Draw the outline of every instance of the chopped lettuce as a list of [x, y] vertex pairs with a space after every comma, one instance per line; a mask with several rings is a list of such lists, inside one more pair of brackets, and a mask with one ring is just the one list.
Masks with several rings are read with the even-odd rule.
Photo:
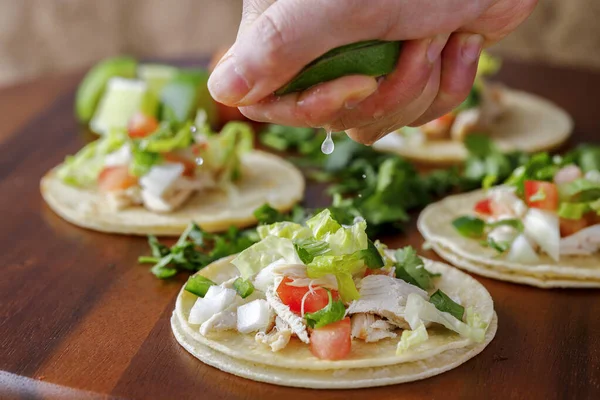
[[560, 204], [557, 214], [560, 218], [576, 220], [582, 219], [584, 215], [591, 210], [590, 203], [570, 203], [564, 202]]
[[161, 153], [170, 152], [179, 149], [183, 149], [188, 147], [194, 142], [191, 122], [188, 122], [179, 127], [175, 123], [169, 122], [162, 122], [157, 130], [149, 136], [144, 138], [139, 141], [139, 146], [140, 150], [156, 153]]
[[334, 301], [332, 297], [331, 292], [327, 290], [329, 300], [327, 306], [313, 313], [306, 313], [304, 316], [307, 324], [310, 328], [317, 329], [327, 325], [341, 320], [344, 318], [346, 310], [343, 302], [338, 300]]
[[294, 245], [298, 254], [300, 258], [305, 264], [309, 264], [317, 256], [325, 255], [330, 252], [330, 248], [328, 244], [322, 241], [318, 241], [311, 237], [305, 239], [295, 240]]
[[104, 167], [106, 155], [117, 150], [127, 142], [128, 138], [127, 132], [122, 129], [111, 129], [108, 133], [95, 141], [87, 145], [83, 148], [75, 155], [66, 157], [65, 161], [57, 170], [57, 177], [69, 185], [78, 186], [87, 186], [95, 183], [100, 173]]
[[415, 346], [428, 340], [428, 334], [424, 324], [421, 323], [416, 329], [412, 330], [405, 330], [403, 331], [399, 342], [397, 346], [396, 353], [398, 355], [402, 354], [410, 348]]
[[353, 280], [353, 275], [366, 268], [364, 262], [358, 252], [350, 255], [340, 255], [332, 256], [328, 255], [315, 257], [312, 262], [307, 265], [307, 273], [308, 277], [313, 279], [322, 277], [326, 275], [331, 274], [335, 276], [338, 284], [338, 290], [343, 301], [348, 302], [358, 299], [360, 296]]
[[217, 170], [221, 171], [219, 179], [221, 182], [226, 181], [234, 181], [240, 178], [241, 174], [241, 156], [252, 149], [253, 145], [253, 135], [251, 125], [241, 122], [230, 122], [224, 126], [220, 133], [216, 135], [212, 135], [208, 137], [208, 146], [200, 154], [206, 164], [213, 170]]
[[600, 183], [596, 182], [584, 178], [580, 178], [564, 185], [560, 189], [561, 195], [565, 197], [570, 199], [574, 199], [579, 202], [586, 202], [595, 200], [600, 199]]
[[162, 160], [162, 156], [158, 153], [154, 153], [146, 151], [140, 149], [138, 143], [132, 143], [132, 158], [131, 162], [129, 166], [129, 172], [134, 176], [140, 177], [148, 173], [153, 166], [160, 163]]
[[307, 226], [311, 229], [314, 237], [319, 240], [323, 240], [327, 235], [332, 234], [338, 231], [342, 226], [333, 218], [329, 209], [325, 209], [308, 220], [306, 222]]
[[298, 256], [292, 240], [275, 236], [267, 236], [267, 237], [238, 254], [231, 262], [234, 266], [235, 265], [244, 279], [248, 279], [273, 262], [283, 258], [287, 263], [294, 264], [302, 264], [301, 260]]
[[468, 338], [476, 342], [481, 342], [484, 340], [487, 326], [478, 315], [467, 309], [467, 323], [463, 322], [447, 312], [443, 312], [437, 309], [435, 305], [427, 301], [418, 294], [412, 293], [408, 295], [405, 313], [405, 318], [413, 331], [425, 322], [433, 322], [438, 323], [466, 338]]
[[368, 247], [368, 238], [366, 232], [366, 221], [361, 220], [349, 226], [342, 226], [333, 218], [329, 209], [325, 209], [310, 219], [306, 222], [316, 239], [324, 241], [329, 244], [332, 255], [342, 255], [351, 254], [357, 251], [363, 250]]
[[332, 255], [344, 255], [367, 249], [368, 245], [368, 238], [366, 232], [366, 221], [362, 220], [348, 227], [344, 226], [339, 229], [334, 233], [325, 237], [324, 241], [328, 243], [331, 249]]
[[300, 239], [312, 238], [312, 233], [309, 228], [293, 222], [286, 221], [282, 222], [278, 222], [268, 225], [262, 225], [257, 227], [257, 231], [261, 239], [263, 239], [270, 235], [276, 236], [293, 240]]

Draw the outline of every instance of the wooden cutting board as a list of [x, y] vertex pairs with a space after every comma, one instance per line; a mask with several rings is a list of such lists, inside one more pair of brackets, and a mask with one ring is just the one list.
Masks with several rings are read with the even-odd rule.
[[[74, 89], [81, 73], [59, 78], [43, 78], [26, 85], [0, 90], [0, 103], [4, 128], [0, 131], [0, 252], [2, 259], [0, 287], [0, 371], [0, 398], [101, 398], [114, 397], [130, 399], [306, 399], [308, 395], [335, 399], [528, 398], [600, 399], [600, 290], [543, 290], [480, 278], [494, 298], [499, 319], [498, 335], [483, 353], [455, 370], [423, 381], [388, 387], [347, 391], [317, 391], [287, 388], [254, 382], [226, 374], [200, 363], [181, 348], [172, 336], [169, 322], [176, 294], [186, 278], [183, 274], [170, 281], [159, 281], [135, 261], [139, 255], [148, 252], [145, 238], [110, 235], [79, 229], [60, 219], [47, 208], [40, 196], [38, 184], [44, 172], [81, 147], [84, 140], [72, 115]], [[538, 66], [506, 63], [498, 79], [512, 86], [545, 96], [568, 110], [575, 118], [577, 131], [571, 143], [600, 142], [600, 74]], [[382, 238], [392, 247], [410, 244], [420, 246], [423, 242], [413, 223], [404, 235]], [[322, 186], [308, 185], [306, 203], [310, 206], [323, 206]]]

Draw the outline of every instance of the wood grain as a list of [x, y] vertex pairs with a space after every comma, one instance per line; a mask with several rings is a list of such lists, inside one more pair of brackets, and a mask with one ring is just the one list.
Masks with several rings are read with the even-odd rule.
[[[483, 353], [455, 370], [420, 382], [365, 390], [315, 392], [311, 390], [285, 388], [253, 382], [226, 374], [200, 363], [181, 348], [172, 337], [169, 322], [175, 296], [186, 277], [166, 282], [157, 280], [135, 261], [137, 256], [146, 252], [145, 239], [110, 235], [83, 230], [62, 221], [45, 206], [39, 194], [38, 184], [41, 174], [85, 143], [72, 116], [73, 86], [78, 77], [73, 75], [64, 78], [64, 94], [53, 100], [51, 105], [34, 118], [24, 110], [7, 124], [14, 129], [26, 117], [28, 122], [18, 131], [0, 131], [0, 210], [1, 214], [0, 247], [4, 265], [0, 282], [0, 371], [0, 398], [93, 398], [162, 399], [183, 398], [232, 399], [292, 399], [318, 395], [333, 399], [366, 398], [388, 399], [475, 398], [520, 399], [600, 399], [600, 294], [592, 290], [542, 290], [479, 278], [492, 294], [499, 317], [498, 336]], [[575, 118], [577, 132], [571, 143], [600, 142], [596, 93], [600, 92], [600, 75], [586, 72], [507, 63], [498, 78], [507, 84], [545, 96], [567, 109]], [[29, 89], [20, 97], [16, 88], [0, 92], [0, 105], [11, 103], [12, 110], [27, 109], [29, 104], [63, 90], [57, 82], [56, 92]], [[421, 245], [422, 239], [412, 225], [405, 235], [382, 238], [391, 246]], [[322, 186], [310, 185], [307, 191], [307, 206], [323, 205]], [[43, 78], [30, 87], [55, 87]]]

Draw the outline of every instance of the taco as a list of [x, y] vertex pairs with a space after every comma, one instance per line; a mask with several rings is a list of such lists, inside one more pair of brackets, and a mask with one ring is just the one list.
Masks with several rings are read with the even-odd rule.
[[274, 155], [252, 150], [253, 138], [251, 129], [246, 123], [230, 122], [218, 134], [211, 131], [204, 119], [205, 114], [200, 110], [195, 122], [178, 123], [164, 121], [141, 134], [138, 130], [113, 128], [102, 137], [86, 146], [75, 155], [67, 157], [65, 162], [48, 172], [41, 181], [41, 192], [48, 205], [59, 215], [75, 225], [105, 232], [131, 234], [180, 235], [191, 219], [207, 232], [227, 230], [231, 225], [242, 227], [257, 223], [252, 211], [267, 202], [279, 210], [288, 210], [303, 197], [304, 178], [293, 165]]
[[171, 321], [175, 338], [188, 351], [203, 362], [230, 373], [254, 380], [281, 385], [315, 388], [353, 388], [387, 385], [423, 379], [456, 367], [481, 352], [494, 337], [498, 325], [492, 299], [486, 289], [471, 277], [447, 265], [419, 257], [411, 246], [391, 253], [382, 243], [370, 241], [365, 232], [366, 222], [360, 219], [350, 226], [340, 225], [327, 209], [308, 220], [305, 225], [283, 222], [258, 227], [260, 241], [238, 254], [215, 262], [191, 277], [179, 294]]
[[504, 185], [492, 188], [449, 197], [426, 208], [419, 217], [418, 227], [425, 239], [440, 256], [459, 267], [488, 277], [546, 288], [555, 287], [600, 287], [600, 165], [600, 147], [584, 147], [564, 157], [553, 158], [546, 154], [537, 154], [527, 164], [516, 169]]
[[382, 151], [394, 152], [408, 159], [431, 164], [448, 164], [460, 162], [467, 157], [467, 151], [463, 145], [465, 137], [473, 133], [482, 133], [490, 136], [502, 151], [514, 151], [518, 150], [530, 153], [555, 149], [567, 140], [573, 130], [573, 122], [568, 113], [545, 99], [528, 93], [511, 89], [497, 83], [491, 83], [484, 80], [484, 76], [495, 73], [499, 67], [499, 61], [484, 53], [480, 61], [477, 77], [470, 93], [465, 101], [453, 111], [420, 127], [405, 127], [386, 136], [374, 144], [375, 148]]

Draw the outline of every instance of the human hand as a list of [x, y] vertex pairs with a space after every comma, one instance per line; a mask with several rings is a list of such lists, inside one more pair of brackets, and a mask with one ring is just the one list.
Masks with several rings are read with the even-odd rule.
[[[244, 11], [236, 42], [218, 64], [209, 80], [209, 89], [216, 100], [227, 105], [240, 107], [240, 111], [250, 119], [295, 126], [325, 127], [334, 131], [344, 131], [356, 141], [369, 145], [389, 132], [406, 125], [417, 126], [443, 115], [459, 105], [466, 97], [472, 86], [481, 49], [501, 39], [517, 27], [533, 10], [538, 0], [372, 0], [368, 2], [357, 0], [244, 0]], [[400, 40], [404, 42], [395, 72], [377, 80], [373, 77], [353, 75], [317, 85], [302, 92], [278, 97], [272, 94], [291, 79], [307, 64], [332, 48], [369, 39]]]

